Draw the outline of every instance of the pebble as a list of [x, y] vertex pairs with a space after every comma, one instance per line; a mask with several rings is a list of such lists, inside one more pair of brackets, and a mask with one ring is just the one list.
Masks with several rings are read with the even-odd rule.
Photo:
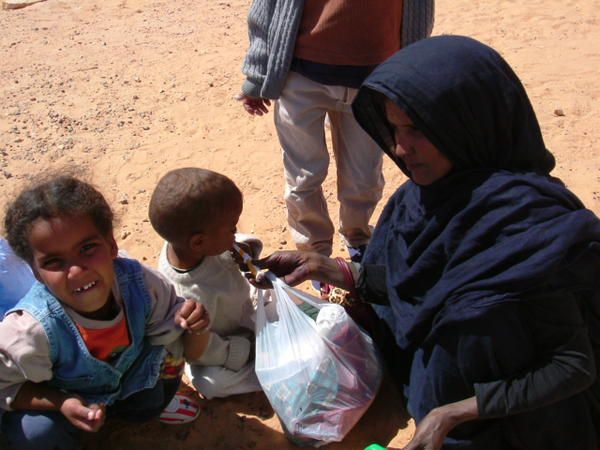
[[559, 108], [558, 108], [554, 110], [554, 115], [557, 116], [561, 117], [565, 116], [563, 109]]

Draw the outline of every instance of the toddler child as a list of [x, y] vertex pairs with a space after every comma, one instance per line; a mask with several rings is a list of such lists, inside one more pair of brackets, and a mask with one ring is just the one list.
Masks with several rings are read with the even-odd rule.
[[8, 241], [14, 252], [29, 264], [37, 280], [27, 294], [7, 313], [0, 325], [0, 405], [2, 409], [1, 428], [12, 447], [22, 449], [78, 449], [81, 431], [99, 431], [107, 416], [118, 416], [126, 420], [143, 421], [158, 416], [173, 397], [181, 378], [164, 379], [159, 376], [166, 354], [165, 345], [171, 345], [186, 357], [200, 357], [207, 342], [208, 315], [200, 305], [177, 296], [168, 282], [136, 261], [117, 256], [117, 245], [113, 236], [113, 213], [103, 196], [90, 185], [70, 176], [59, 176], [24, 189], [9, 206], [4, 221]]
[[[201, 358], [193, 359], [187, 358], [189, 364], [186, 368], [194, 387], [207, 398], [221, 397], [260, 390], [260, 386], [254, 372], [253, 353], [254, 306], [251, 298], [251, 287], [240, 271], [230, 251], [235, 241], [237, 223], [242, 211], [242, 194], [233, 182], [225, 176], [208, 170], [197, 168], [180, 168], [167, 173], [159, 182], [152, 196], [149, 209], [150, 220], [155, 230], [166, 241], [159, 256], [159, 271], [173, 283], [178, 294], [202, 303], [211, 317], [209, 343]], [[256, 257], [262, 248], [261, 242], [246, 235], [249, 253]]]

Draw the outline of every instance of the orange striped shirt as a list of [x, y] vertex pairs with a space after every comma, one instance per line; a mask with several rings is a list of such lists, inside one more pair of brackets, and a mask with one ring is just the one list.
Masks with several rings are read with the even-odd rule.
[[126, 349], [131, 343], [125, 314], [123, 310], [123, 315], [121, 320], [110, 327], [97, 329], [95, 328], [86, 328], [78, 324], [77, 327], [90, 353], [96, 358], [103, 361], [109, 361]]

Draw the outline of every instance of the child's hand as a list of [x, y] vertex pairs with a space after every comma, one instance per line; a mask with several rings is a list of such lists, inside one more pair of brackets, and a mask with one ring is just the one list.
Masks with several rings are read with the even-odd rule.
[[254, 115], [262, 116], [264, 114], [268, 113], [268, 108], [271, 104], [270, 100], [265, 98], [256, 97], [252, 97], [242, 93], [240, 93], [234, 98], [237, 100], [242, 102], [244, 108], [249, 114]]
[[176, 314], [175, 319], [176, 324], [188, 332], [196, 334], [204, 331], [208, 326], [210, 322], [209, 314], [208, 313], [202, 304], [196, 301], [187, 299]]
[[89, 432], [97, 432], [103, 425], [106, 417], [105, 410], [105, 405], [101, 404], [94, 404], [86, 405], [83, 399], [77, 396], [72, 396], [64, 400], [60, 407], [60, 411], [69, 421], [72, 424], [79, 429]]

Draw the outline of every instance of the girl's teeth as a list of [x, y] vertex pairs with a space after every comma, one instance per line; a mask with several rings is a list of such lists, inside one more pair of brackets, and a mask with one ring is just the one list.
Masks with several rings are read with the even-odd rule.
[[94, 286], [95, 286], [96, 282], [94, 281], [80, 288], [75, 289], [75, 292], [78, 293], [85, 291], [89, 289]]

